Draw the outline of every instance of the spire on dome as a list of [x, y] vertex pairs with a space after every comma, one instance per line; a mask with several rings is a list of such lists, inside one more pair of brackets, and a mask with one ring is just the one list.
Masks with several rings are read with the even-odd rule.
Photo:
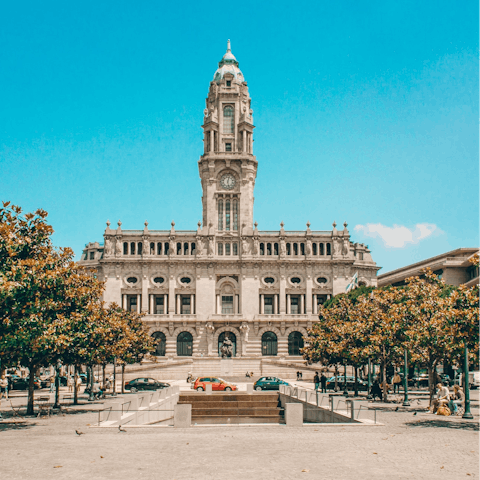
[[229, 38], [227, 41], [227, 51], [224, 55], [219, 63], [219, 67], [216, 72], [214, 76], [214, 81], [218, 83], [222, 80], [224, 76], [227, 72], [232, 74], [237, 82], [242, 83], [244, 80], [243, 76], [239, 68], [239, 64], [235, 57], [231, 51], [231, 43]]
[[227, 52], [231, 52], [231, 44], [230, 39], [228, 39], [227, 44]]

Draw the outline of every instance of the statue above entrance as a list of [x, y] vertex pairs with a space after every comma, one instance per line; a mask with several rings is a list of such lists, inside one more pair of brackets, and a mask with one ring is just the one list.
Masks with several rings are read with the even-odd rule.
[[231, 340], [229, 339], [228, 334], [226, 334], [222, 345], [220, 350], [221, 352], [221, 357], [224, 358], [231, 358], [233, 355], [233, 344]]

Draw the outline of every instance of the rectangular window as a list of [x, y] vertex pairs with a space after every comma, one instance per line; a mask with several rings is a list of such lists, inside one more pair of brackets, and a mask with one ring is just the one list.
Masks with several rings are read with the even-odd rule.
[[229, 87], [231, 87], [231, 81], [229, 80], [226, 81], [226, 86]]
[[191, 307], [190, 296], [182, 296], [181, 301], [181, 314], [190, 314], [191, 312]]
[[136, 312], [137, 310], [137, 297], [135, 296], [129, 296], [129, 310], [133, 312]]
[[238, 245], [237, 243], [233, 243], [232, 245], [233, 249], [233, 255], [238, 255]]
[[233, 314], [233, 296], [222, 296], [222, 314]]
[[225, 255], [230, 255], [231, 251], [230, 253], [230, 243], [226, 243], [225, 246]]
[[225, 146], [225, 151], [227, 152], [231, 152], [232, 150], [232, 144], [230, 143], [226, 143]]
[[222, 243], [218, 243], [218, 255], [223, 255], [223, 245]]
[[297, 297], [291, 297], [291, 314], [299, 314], [299, 298]]
[[223, 230], [223, 200], [219, 200], [218, 203], [218, 229], [219, 231]]
[[273, 297], [264, 297], [264, 313], [267, 314], [273, 314]]
[[225, 205], [225, 229], [226, 231], [230, 231], [230, 200], [226, 200]]
[[94, 252], [90, 252], [90, 254], [88, 255], [90, 255], [89, 259], [92, 260], [94, 260]]
[[236, 231], [238, 230], [238, 202], [237, 200], [233, 200], [233, 230]]
[[360, 252], [359, 255], [359, 260], [363, 260], [364, 258], [364, 256], [363, 252]]
[[158, 295], [155, 299], [155, 314], [164, 314], [164, 300], [163, 296], [158, 297]]

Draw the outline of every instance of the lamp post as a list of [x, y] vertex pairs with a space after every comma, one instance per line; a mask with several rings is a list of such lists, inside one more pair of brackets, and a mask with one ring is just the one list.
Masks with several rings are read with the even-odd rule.
[[372, 399], [371, 390], [371, 360], [369, 356], [368, 361], [368, 374], [367, 393], [367, 398], [368, 400]]
[[60, 377], [60, 373], [62, 365], [61, 361], [59, 360], [58, 360], [56, 365], [55, 386], [55, 400], [53, 408], [58, 408], [60, 407], [59, 402], [59, 397]]
[[407, 351], [408, 350], [404, 349], [404, 400], [402, 406], [410, 406], [410, 404], [408, 400], [408, 372], [407, 355]]
[[468, 359], [468, 349], [465, 343], [464, 354], [464, 367], [465, 389], [465, 406], [464, 413], [462, 418], [467, 419], [473, 419], [473, 416], [470, 410], [469, 382]]
[[348, 396], [347, 383], [347, 366], [345, 361], [344, 366], [344, 390], [343, 394], [344, 396]]

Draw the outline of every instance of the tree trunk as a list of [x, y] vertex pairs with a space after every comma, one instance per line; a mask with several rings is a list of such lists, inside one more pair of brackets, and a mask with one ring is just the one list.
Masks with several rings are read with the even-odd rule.
[[382, 372], [383, 398], [383, 402], [387, 402], [388, 400], [388, 392], [386, 374], [386, 360], [384, 357], [382, 360]]
[[77, 384], [78, 374], [78, 369], [76, 364], [74, 367], [74, 405], [78, 405], [78, 388]]
[[126, 365], [122, 364], [122, 384], [121, 393], [123, 394], [125, 393], [124, 388], [124, 383], [125, 385], [124, 380], [125, 366]]
[[335, 365], [334, 376], [335, 374], [335, 385], [334, 389], [336, 393], [338, 390], [338, 367], [339, 366]]
[[102, 387], [104, 388], [102, 388], [105, 392], [105, 388], [106, 380], [105, 375], [106, 365], [104, 364], [102, 364], [102, 379], [103, 383]]
[[55, 397], [54, 408], [60, 408], [59, 396], [60, 384], [60, 370], [56, 368], [55, 383]]
[[35, 373], [36, 367], [32, 363], [29, 367], [29, 379], [28, 394], [27, 415], [34, 415], [34, 385]]

